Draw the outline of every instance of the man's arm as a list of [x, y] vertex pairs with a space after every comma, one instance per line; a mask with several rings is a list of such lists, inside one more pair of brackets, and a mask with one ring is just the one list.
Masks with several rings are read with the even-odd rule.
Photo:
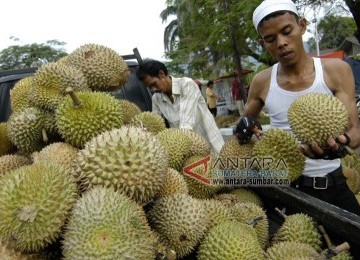
[[[180, 107], [179, 115], [180, 121], [179, 128], [193, 130], [196, 122], [197, 104], [200, 97], [201, 99], [201, 93], [198, 88], [194, 88], [193, 84], [196, 84], [192, 81], [190, 80], [181, 84], [183, 84], [181, 92], [183, 93], [181, 94]], [[206, 104], [205, 100], [204, 103]]]
[[262, 134], [262, 128], [260, 123], [256, 119], [256, 118], [262, 109], [264, 105], [264, 101], [265, 97], [264, 94], [268, 88], [268, 83], [266, 79], [266, 71], [255, 76], [250, 86], [247, 102], [245, 105], [245, 111], [244, 116], [240, 118], [238, 124], [234, 130], [234, 134], [237, 138], [240, 144], [248, 142], [254, 134], [259, 138]]
[[336, 78], [337, 82], [336, 83], [339, 87], [335, 89], [334, 95], [341, 101], [342, 101], [346, 108], [348, 112], [349, 116], [349, 124], [346, 133], [350, 140], [349, 146], [352, 148], [356, 148], [360, 146], [360, 128], [359, 117], [355, 101], [355, 83], [353, 73], [350, 67], [346, 62], [342, 62], [339, 70], [335, 70], [340, 74]]

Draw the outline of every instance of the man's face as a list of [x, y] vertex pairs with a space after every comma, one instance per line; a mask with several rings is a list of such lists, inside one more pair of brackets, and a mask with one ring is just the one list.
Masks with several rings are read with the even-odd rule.
[[285, 13], [285, 14], [274, 17], [264, 22], [258, 31], [261, 37], [260, 42], [265, 49], [269, 52], [272, 57], [281, 63], [285, 65], [291, 65], [295, 63], [298, 59], [300, 52], [301, 48], [303, 48], [302, 36], [306, 29], [306, 22], [304, 19], [300, 19], [298, 23], [295, 17], [289, 13]]
[[165, 93], [165, 94], [169, 92], [169, 89], [171, 92], [171, 86], [169, 86], [169, 83], [167, 79], [168, 77], [164, 74], [162, 70], [160, 70], [159, 75], [154, 77], [155, 76], [146, 75], [143, 81], [144, 84], [150, 89], [152, 93]]

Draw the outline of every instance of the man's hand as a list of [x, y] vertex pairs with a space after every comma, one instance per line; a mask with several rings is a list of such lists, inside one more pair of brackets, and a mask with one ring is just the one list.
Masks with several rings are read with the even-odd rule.
[[349, 152], [350, 147], [349, 149], [350, 140], [349, 136], [346, 134], [344, 134], [339, 136], [335, 139], [330, 137], [327, 141], [328, 146], [325, 148], [321, 148], [316, 142], [312, 142], [309, 146], [305, 147], [304, 146], [300, 149], [306, 156], [311, 158], [314, 159], [325, 159], [330, 160], [338, 158], [342, 158], [346, 156]]
[[240, 118], [239, 122], [234, 130], [234, 134], [237, 138], [240, 144], [246, 143], [250, 140], [254, 133], [258, 138], [259, 138], [262, 133], [262, 128], [260, 122], [253, 117], [251, 116], [244, 116]]

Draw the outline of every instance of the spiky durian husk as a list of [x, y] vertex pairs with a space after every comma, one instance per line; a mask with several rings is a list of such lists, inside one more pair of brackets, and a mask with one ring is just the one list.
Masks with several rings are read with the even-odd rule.
[[247, 202], [249, 203], [237, 203], [230, 208], [232, 212], [237, 221], [247, 224], [254, 222], [253, 224], [257, 234], [259, 242], [263, 249], [267, 247], [269, 238], [269, 223], [268, 218], [264, 210], [256, 204]]
[[51, 161], [59, 163], [65, 166], [66, 167], [70, 168], [73, 166], [73, 162], [79, 150], [79, 149], [67, 143], [58, 142], [54, 143], [53, 143], [46, 146], [38, 152], [34, 152], [32, 155], [34, 163], [45, 160], [46, 161]]
[[284, 171], [285, 175], [284, 177], [280, 176], [282, 178], [286, 178], [291, 182], [295, 180], [300, 177], [304, 169], [305, 165], [305, 156], [301, 153], [299, 149], [299, 145], [296, 139], [288, 132], [284, 130], [280, 129], [270, 129], [263, 135], [262, 139], [256, 142], [252, 150], [252, 154], [253, 158], [257, 158], [261, 170], [267, 170], [272, 171], [275, 175], [278, 174], [278, 171]]
[[343, 173], [344, 177], [345, 175], [346, 181], [346, 182], [350, 190], [355, 194], [357, 194], [360, 190], [360, 175], [358, 171], [356, 169], [345, 166], [342, 167]]
[[295, 241], [287, 241], [283, 242], [280, 242], [270, 247], [266, 250], [266, 259], [272, 260], [276, 260], [283, 259], [281, 260], [303, 259], [315, 259], [320, 258], [320, 256], [318, 252], [312, 247], [308, 244], [303, 243]]
[[15, 250], [5, 242], [0, 239], [0, 259], [5, 260], [29, 260], [29, 258], [24, 255], [20, 252]]
[[85, 146], [84, 149], [80, 150], [76, 157], [74, 169], [74, 173], [80, 180], [84, 188], [88, 188], [95, 185], [102, 185], [110, 187], [114, 187], [122, 191], [139, 203], [146, 203], [156, 195], [162, 187], [168, 166], [167, 155], [165, 150], [158, 140], [154, 135], [139, 128], [124, 126], [119, 129], [114, 129], [110, 131], [106, 131], [90, 140]]
[[[212, 184], [210, 178], [211, 180], [211, 161], [204, 161], [204, 156], [195, 155], [188, 158], [185, 162], [183, 168], [182, 173], [187, 184], [189, 192], [189, 195], [193, 196], [194, 198], [203, 199], [211, 198], [222, 186]], [[199, 162], [202, 161], [198, 166], [192, 168], [191, 171], [199, 176], [208, 180], [208, 182], [204, 182], [204, 181], [194, 176], [190, 176], [185, 170], [185, 168], [190, 166], [195, 163]]]
[[246, 224], [234, 221], [226, 221], [210, 229], [201, 242], [196, 259], [202, 260], [235, 259], [253, 260], [254, 259], [264, 259], [264, 253], [260, 246], [255, 232], [253, 228]]
[[28, 165], [32, 163], [32, 160], [27, 156], [19, 154], [10, 154], [6, 155], [0, 156], [0, 177], [11, 171], [26, 165]]
[[78, 69], [72, 66], [67, 66], [61, 63], [53, 62], [49, 62], [51, 63], [46, 63], [39, 68], [32, 78], [30, 97], [31, 104], [39, 108], [47, 110], [54, 111], [58, 105], [66, 95], [66, 88], [71, 87], [75, 92], [80, 91], [90, 91], [85, 78], [82, 72]]
[[111, 188], [97, 186], [84, 193], [82, 197], [77, 201], [72, 210], [63, 238], [63, 251], [64, 259], [155, 259], [155, 254], [156, 238], [148, 225], [145, 214], [141, 207], [125, 195]]
[[129, 124], [136, 127], [142, 127], [146, 129], [148, 131], [155, 134], [159, 133], [161, 131], [165, 130], [166, 128], [165, 120], [159, 115], [155, 113], [147, 111], [145, 111], [136, 115], [131, 119]]
[[249, 168], [248, 165], [251, 159], [251, 155], [254, 144], [254, 142], [250, 142], [245, 144], [239, 144], [238, 140], [228, 139], [224, 144], [220, 151], [219, 158], [220, 159], [217, 163], [217, 167], [220, 169], [244, 170]]
[[328, 94], [320, 93], [309, 93], [298, 98], [293, 102], [288, 111], [288, 118], [291, 129], [299, 141], [305, 144], [309, 144], [313, 141], [317, 142], [322, 147], [327, 147], [327, 139], [330, 137], [335, 138], [344, 133], [348, 125], [348, 113], [344, 104], [336, 97]]
[[77, 92], [76, 95], [82, 104], [79, 106], [75, 106], [72, 99], [70, 97], [66, 97], [59, 105], [56, 111], [56, 124], [59, 132], [65, 141], [79, 148], [83, 148], [86, 142], [92, 138], [105, 131], [115, 128], [120, 128], [122, 125], [123, 112], [116, 99], [112, 96], [106, 93], [98, 92]]
[[176, 256], [180, 258], [184, 257], [194, 250], [196, 246], [200, 241], [207, 230], [208, 220], [203, 203], [200, 201], [186, 194], [177, 194], [161, 198], [155, 201], [154, 205], [147, 214], [147, 217], [150, 225], [159, 235], [160, 241], [176, 252]]
[[16, 148], [14, 144], [13, 144], [8, 136], [7, 124], [6, 122], [2, 122], [1, 124], [0, 122], [0, 144], [1, 142], [0, 149], [0, 156], [4, 155], [9, 154], [16, 150]]
[[164, 182], [162, 187], [158, 193], [157, 193], [156, 197], [159, 198], [176, 194], [188, 194], [188, 189], [187, 184], [184, 178], [179, 172], [172, 168], [168, 168], [168, 171], [166, 172]]
[[320, 252], [322, 242], [321, 241], [321, 237], [319, 232], [315, 226], [315, 223], [311, 217], [306, 214], [302, 213], [297, 213], [292, 215], [286, 216], [284, 222], [274, 235], [272, 243], [275, 244], [280, 242], [289, 241], [300, 242], [308, 244], [313, 247], [316, 251]]
[[244, 188], [237, 188], [230, 191], [229, 192], [230, 194], [234, 194], [239, 200], [240, 201], [246, 203], [244, 202], [249, 202], [253, 203], [262, 208], [264, 208], [264, 204], [262, 200], [257, 193], [252, 190]]
[[10, 98], [12, 111], [13, 113], [24, 109], [25, 108], [30, 107], [29, 96], [29, 94], [31, 90], [31, 85], [33, 77], [34, 76], [30, 76], [30, 77], [23, 78], [16, 82], [14, 86], [10, 91]]
[[205, 138], [196, 132], [189, 130], [185, 129], [181, 129], [189, 138], [191, 143], [188, 157], [195, 155], [197, 155], [206, 156], [210, 154], [210, 146], [208, 142], [207, 142]]
[[210, 229], [215, 226], [224, 222], [229, 221], [236, 221], [236, 218], [232, 213], [231, 209], [225, 205], [225, 204], [218, 200], [212, 199], [206, 199], [201, 201], [204, 203], [205, 211], [208, 216], [209, 220], [208, 229]]
[[122, 87], [126, 82], [130, 72], [128, 67], [122, 56], [112, 49], [108, 47], [101, 45], [91, 43], [80, 46], [71, 53], [69, 55], [66, 61], [66, 64], [72, 65], [80, 69], [84, 74], [87, 80], [89, 87], [93, 90], [111, 91]]
[[61, 229], [76, 198], [77, 192], [75, 180], [70, 174], [69, 170], [62, 166], [52, 162], [45, 161], [40, 163], [24, 166], [18, 169], [14, 170], [11, 174], [7, 174], [0, 178], [0, 210], [0, 233], [3, 238], [11, 241], [15, 248], [23, 252], [37, 252], [56, 240], [61, 233]]
[[29, 153], [40, 150], [45, 144], [43, 137], [43, 131], [47, 131], [46, 130], [47, 115], [40, 110], [34, 107], [30, 107], [13, 114], [12, 114], [7, 122], [7, 133], [9, 138], [14, 145], [20, 150], [24, 152]]
[[165, 148], [168, 154], [169, 167], [173, 168], [179, 171], [182, 171], [182, 167], [186, 159], [189, 155], [189, 152], [191, 144], [189, 137], [182, 130], [174, 128], [170, 128], [162, 131], [157, 134], [157, 136], [161, 143]]
[[125, 124], [129, 124], [131, 119], [142, 112], [140, 108], [134, 103], [125, 99], [119, 99], [118, 101], [120, 106], [121, 106], [123, 113], [123, 123]]

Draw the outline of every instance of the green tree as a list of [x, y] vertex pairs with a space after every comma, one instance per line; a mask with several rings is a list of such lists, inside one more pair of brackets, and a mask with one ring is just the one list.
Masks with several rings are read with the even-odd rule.
[[[224, 0], [199, 0], [195, 1], [185, 0], [178, 0], [176, 1], [168, 1], [167, 4], [171, 3], [168, 10], [161, 14], [169, 14], [161, 17], [164, 19], [176, 13], [176, 22], [170, 23], [169, 26], [173, 26], [171, 30], [166, 30], [164, 39], [173, 39], [167, 41], [171, 47], [165, 45], [166, 56], [172, 61], [167, 65], [180, 74], [185, 73], [191, 76], [207, 78], [215, 77], [222, 73], [235, 70], [233, 55], [233, 48], [230, 36], [231, 36], [229, 28], [233, 28], [240, 57], [251, 55], [259, 59], [262, 51], [258, 48], [256, 32], [252, 24], [252, 12], [260, 1], [242, 0], [243, 1], [228, 0], [228, 13], [224, 9]], [[166, 34], [166, 32], [176, 32], [176, 37], [173, 33]]]
[[343, 11], [347, 12], [347, 8], [349, 10], [352, 15], [353, 18], [356, 25], [356, 29], [354, 33], [354, 35], [360, 43], [360, 1], [358, 0], [297, 0], [296, 3], [302, 9], [310, 7], [319, 6], [325, 7], [327, 9], [332, 9], [337, 11], [335, 12]]
[[[325, 17], [319, 22], [318, 29], [320, 44], [320, 49], [328, 49], [337, 48], [342, 43], [345, 38], [349, 36], [354, 34], [356, 30], [356, 25], [353, 19], [349, 17], [343, 17], [332, 15], [330, 15]], [[309, 38], [309, 44], [310, 50], [316, 50], [315, 40], [312, 36], [313, 39]]]
[[0, 52], [0, 70], [20, 69], [30, 67], [40, 67], [43, 63], [56, 61], [62, 57], [68, 55], [62, 47], [66, 44], [57, 40], [50, 40], [45, 43], [36, 43], [21, 45], [13, 45], [8, 47], [4, 49]]

